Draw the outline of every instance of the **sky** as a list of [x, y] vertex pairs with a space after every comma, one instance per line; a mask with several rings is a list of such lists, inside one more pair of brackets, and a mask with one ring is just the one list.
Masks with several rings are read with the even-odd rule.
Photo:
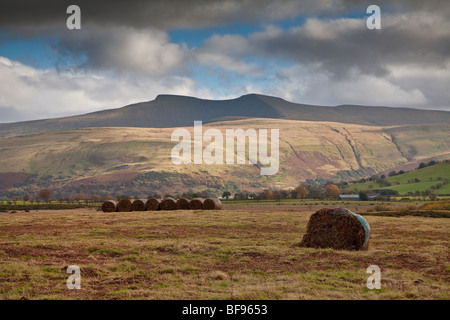
[[[68, 116], [124, 106], [132, 103], [154, 100], [158, 94], [186, 95], [207, 99], [229, 99], [252, 93], [276, 96], [297, 103], [332, 106], [345, 104], [402, 107], [450, 111], [450, 0], [377, 0], [365, 1], [343, 0], [189, 0], [157, 1], [132, 0], [128, 1], [48, 0], [1, 0], [0, 8], [0, 123]], [[66, 22], [71, 15], [66, 12], [71, 4], [79, 5], [81, 12], [81, 30], [68, 30]], [[373, 3], [381, 8], [381, 29], [369, 30], [365, 24], [372, 14], [366, 10]]]

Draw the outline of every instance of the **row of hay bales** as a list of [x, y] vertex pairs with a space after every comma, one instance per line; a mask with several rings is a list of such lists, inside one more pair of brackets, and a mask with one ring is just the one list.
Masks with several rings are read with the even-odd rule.
[[183, 198], [176, 200], [172, 198], [158, 199], [152, 198], [150, 199], [139, 199], [135, 200], [123, 199], [119, 201], [112, 200], [108, 200], [103, 203], [102, 208], [102, 212], [121, 212], [144, 211], [157, 211], [162, 210], [162, 211], [185, 210], [222, 210], [222, 202], [217, 198], [197, 198], [190, 200]]

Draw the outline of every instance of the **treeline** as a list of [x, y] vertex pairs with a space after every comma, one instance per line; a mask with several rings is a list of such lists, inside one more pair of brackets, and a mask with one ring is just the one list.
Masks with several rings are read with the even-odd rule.
[[[119, 194], [119, 196], [91, 194], [86, 192], [74, 193], [66, 197], [54, 196], [52, 189], [45, 188], [32, 195], [16, 196], [12, 196], [7, 204], [31, 203], [33, 204], [57, 202], [61, 204], [65, 203], [70, 204], [92, 204], [102, 202], [106, 200], [137, 199], [148, 198], [146, 199], [155, 198], [160, 199], [170, 197], [177, 199], [184, 198], [188, 199], [201, 198], [207, 198], [219, 196], [218, 190], [212, 190], [208, 189], [197, 191], [190, 190], [185, 192], [170, 193], [148, 192], [145, 196], [126, 193]], [[300, 199], [309, 198], [321, 200], [326, 199], [338, 199], [341, 189], [342, 184], [335, 184], [330, 181], [319, 178], [315, 180], [307, 180], [307, 182], [299, 185], [295, 188], [287, 189], [264, 189], [260, 192], [240, 190], [236, 191], [223, 191], [221, 194], [223, 199], [250, 200], [270, 200], [293, 199]]]
[[229, 190], [222, 193], [222, 198], [227, 199], [232, 198], [236, 200], [271, 200], [292, 199], [303, 199], [307, 198], [320, 200], [329, 199], [338, 199], [340, 193], [340, 189], [337, 185], [330, 183], [324, 185], [316, 184], [302, 184], [293, 189], [271, 189], [273, 190], [265, 189], [260, 192], [252, 192], [242, 191], [238, 192], [233, 195]]
[[83, 204], [97, 203], [109, 199], [114, 199], [114, 197], [108, 196], [104, 197], [94, 194], [83, 193], [73, 194], [68, 197], [59, 197], [55, 199], [53, 196], [53, 191], [49, 189], [41, 189], [39, 192], [33, 195], [13, 196], [7, 202], [7, 204], [12, 205], [24, 204], [28, 203], [35, 204], [46, 203], [50, 203], [55, 201], [61, 204], [65, 203], [68, 204], [78, 204], [85, 203]]

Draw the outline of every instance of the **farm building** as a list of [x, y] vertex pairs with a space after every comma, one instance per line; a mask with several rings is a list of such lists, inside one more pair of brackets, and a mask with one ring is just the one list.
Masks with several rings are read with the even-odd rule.
[[349, 195], [342, 194], [344, 195], [339, 195], [340, 200], [360, 200], [360, 198], [358, 194], [347, 194]]
[[[341, 194], [343, 195], [339, 195], [340, 200], [352, 200], [357, 201], [361, 200], [359, 195], [357, 194]], [[379, 198], [381, 196], [377, 193], [369, 193], [371, 194], [367, 194], [368, 200], [375, 200]]]

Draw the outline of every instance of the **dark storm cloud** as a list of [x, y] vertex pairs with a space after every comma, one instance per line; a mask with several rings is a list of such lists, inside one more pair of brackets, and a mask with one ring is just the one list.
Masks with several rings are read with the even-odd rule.
[[[304, 15], [327, 14], [331, 16], [345, 13], [350, 10], [365, 10], [374, 1], [334, 0], [319, 1], [309, 0], [300, 1], [296, 0], [180, 0], [131, 0], [127, 1], [119, 0], [100, 1], [84, 0], [42, 0], [38, 1], [20, 0], [2, 0], [0, 4], [0, 27], [29, 29], [49, 25], [64, 26], [67, 18], [66, 10], [69, 5], [75, 4], [81, 7], [83, 22], [88, 23], [130, 26], [139, 28], [144, 27], [154, 27], [162, 29], [181, 28], [193, 28], [224, 24], [232, 22], [270, 22]], [[379, 0], [375, 3], [385, 9], [397, 12], [408, 11], [427, 11], [445, 15], [450, 11], [449, 1], [445, 0], [401, 0], [397, 1]]]
[[[86, 23], [123, 25], [135, 27], [179, 28], [201, 27], [226, 23], [233, 21], [246, 21], [255, 19], [259, 17], [266, 17], [273, 14], [268, 9], [272, 1], [261, 0], [257, 1], [251, 0], [196, 0], [192, 1], [180, 0], [155, 0], [151, 1], [137, 0], [125, 1], [121, 0], [101, 1], [80, 0], [74, 1], [68, 1], [64, 0], [56, 1], [45, 0], [41, 1], [3, 0], [0, 6], [0, 26], [13, 27], [24, 25], [36, 25], [49, 24], [64, 25], [67, 17], [65, 13], [68, 6], [72, 4], [80, 6], [83, 15], [83, 19]], [[293, 1], [278, 1], [277, 8], [287, 5]]]
[[268, 31], [252, 35], [247, 44], [250, 50], [256, 54], [270, 56], [278, 56], [298, 63], [317, 64], [333, 73], [342, 75], [354, 67], [366, 74], [372, 74], [378, 76], [384, 76], [388, 71], [390, 65], [401, 65], [432, 66], [443, 68], [450, 62], [450, 21], [442, 17], [431, 15], [427, 13], [417, 13], [409, 15], [388, 15], [382, 18], [382, 30], [373, 31], [366, 28], [364, 19], [341, 19], [326, 21], [314, 19], [309, 20], [302, 26], [288, 31], [278, 30]]

